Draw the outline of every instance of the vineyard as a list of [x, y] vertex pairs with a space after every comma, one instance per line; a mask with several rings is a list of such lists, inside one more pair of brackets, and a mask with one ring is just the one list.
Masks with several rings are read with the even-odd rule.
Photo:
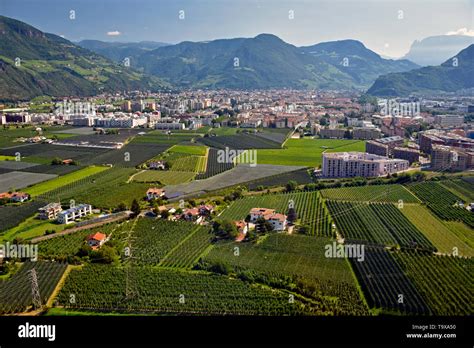
[[213, 137], [205, 137], [198, 139], [198, 143], [199, 142], [208, 146], [211, 147], [223, 149], [227, 147], [231, 149], [274, 149], [281, 148], [281, 143], [262, 137], [256, 135], [248, 134], [240, 133], [242, 134], [230, 135], [219, 136]]
[[436, 182], [425, 182], [421, 183], [417, 183], [406, 186], [427, 205], [437, 216], [443, 220], [452, 221], [462, 221], [472, 228], [474, 228], [474, 217], [472, 213], [463, 208], [455, 205], [462, 200], [450, 191], [438, 183]]
[[127, 183], [129, 177], [137, 171], [132, 168], [111, 168], [104, 171], [65, 185], [41, 195], [40, 198], [46, 201], [66, 201], [73, 199], [78, 203], [87, 203], [97, 208], [116, 208], [122, 201], [128, 207], [130, 207], [131, 201], [135, 199], [139, 200], [144, 197], [145, 193], [149, 186], [148, 184], [132, 182]]
[[180, 172], [170, 171], [152, 170], [148, 170], [139, 173], [133, 177], [134, 182], [151, 183], [160, 183], [164, 185], [174, 185], [183, 183], [191, 181], [195, 177], [196, 173], [192, 172]]
[[130, 246], [132, 261], [134, 265], [158, 265], [163, 258], [186, 237], [192, 233], [197, 226], [191, 223], [180, 221], [177, 222], [161, 220], [154, 220], [147, 218], [140, 218], [133, 229], [130, 238]]
[[239, 220], [244, 219], [249, 213], [251, 208], [257, 207], [274, 209], [279, 213], [287, 214], [290, 200], [293, 201], [295, 210], [298, 216], [299, 223], [308, 227], [308, 234], [319, 236], [332, 236], [332, 231], [331, 222], [323, 201], [320, 197], [318, 192], [301, 192], [281, 194], [273, 194], [245, 197], [232, 203], [230, 207], [219, 216], [226, 219]]
[[420, 201], [402, 185], [395, 184], [393, 185], [376, 185], [357, 187], [348, 187], [329, 189], [325, 189], [321, 191], [322, 197], [333, 200], [354, 201], [377, 202], [392, 202], [397, 203], [401, 201], [404, 203], [419, 203]]
[[199, 258], [211, 245], [212, 234], [207, 227], [199, 227], [194, 231], [164, 257], [160, 263], [160, 266], [166, 267], [190, 269], [196, 263]]
[[365, 258], [363, 262], [359, 262], [355, 259], [351, 259], [351, 263], [363, 290], [368, 303], [371, 308], [380, 309], [390, 312], [395, 312], [417, 314], [422, 315], [430, 313], [429, 308], [423, 298], [410, 280], [388, 252], [381, 248], [365, 247]]
[[474, 264], [472, 259], [444, 256], [426, 255], [414, 252], [400, 253], [393, 253], [394, 258], [416, 287], [430, 308], [433, 314], [442, 316], [457, 315], [472, 315], [474, 309], [473, 304], [473, 281], [472, 272]]
[[427, 238], [401, 213], [401, 209], [390, 203], [360, 203], [333, 201], [325, 201], [330, 212], [331, 216], [334, 220], [339, 231], [345, 239], [356, 242], [369, 243], [392, 246], [397, 245], [410, 248], [420, 248], [428, 250], [435, 250], [435, 248]]
[[[290, 303], [288, 295], [282, 291], [270, 290], [241, 281], [222, 276], [203, 273], [154, 269], [148, 267], [128, 268], [115, 268], [111, 266], [97, 265], [88, 265], [80, 270], [73, 270], [70, 274], [58, 297], [58, 304], [68, 309], [78, 309], [98, 311], [118, 311], [129, 312], [206, 315], [291, 315], [306, 314], [304, 305], [296, 298], [294, 303]], [[75, 300], [70, 302], [71, 296]]]
[[218, 150], [213, 148], [210, 148], [208, 152], [207, 167], [206, 165], [205, 172], [200, 174], [195, 178], [198, 179], [205, 179], [233, 168], [234, 164], [232, 163], [219, 163], [218, 160]]
[[32, 269], [35, 269], [37, 277], [39, 292], [42, 305], [46, 303], [66, 269], [67, 265], [62, 263], [37, 261], [37, 262], [25, 262], [18, 271], [9, 279], [0, 283], [0, 314], [6, 314], [22, 312], [27, 310], [33, 305], [31, 280], [29, 278], [29, 274]]
[[0, 240], [2, 240], [3, 231], [4, 232], [18, 225], [23, 221], [37, 213], [37, 210], [46, 204], [42, 201], [38, 200], [35, 200], [19, 205], [0, 206]]
[[259, 186], [268, 187], [284, 186], [290, 181], [296, 181], [298, 185], [306, 184], [314, 182], [312, 178], [308, 172], [308, 169], [301, 169], [295, 171], [276, 175], [252, 181], [245, 185], [251, 190], [256, 190]]
[[[264, 274], [269, 278], [274, 279], [293, 277], [299, 282], [310, 289], [305, 295], [317, 301], [319, 305], [334, 314], [356, 314], [366, 313], [366, 309], [361, 300], [348, 264], [344, 258], [326, 258], [325, 253], [325, 246], [332, 243], [331, 239], [310, 237], [299, 235], [272, 234], [260, 244], [242, 243], [225, 243], [215, 245], [203, 260], [203, 264], [224, 264], [230, 266], [236, 271], [243, 271], [258, 272]], [[330, 300], [330, 298], [337, 298], [337, 300]]]
[[[454, 233], [447, 227], [445, 222], [443, 222], [433, 215], [428, 208], [417, 204], [405, 205], [401, 211], [414, 225], [419, 230], [431, 241], [440, 253], [452, 254], [455, 250], [461, 256], [474, 256], [474, 249], [455, 233]], [[474, 235], [470, 238], [474, 241]]]
[[461, 179], [452, 179], [448, 180], [444, 180], [439, 183], [446, 188], [451, 191], [456, 195], [460, 197], [465, 201], [469, 203], [474, 201], [474, 185], [468, 181]]

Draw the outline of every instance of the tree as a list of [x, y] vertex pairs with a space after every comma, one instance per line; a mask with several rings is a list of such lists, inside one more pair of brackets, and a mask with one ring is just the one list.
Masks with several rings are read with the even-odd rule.
[[222, 238], [227, 239], [234, 239], [238, 236], [238, 231], [236, 226], [233, 222], [233, 221], [225, 219], [226, 220], [218, 220], [214, 221], [213, 226], [213, 230], [216, 235]]
[[91, 261], [93, 262], [109, 264], [118, 261], [118, 255], [117, 251], [113, 248], [106, 245], [103, 245], [100, 249], [96, 251], [92, 251], [90, 254]]
[[163, 210], [161, 213], [161, 218], [167, 220], [170, 215], [169, 211], [167, 210]]
[[119, 204], [117, 208], [117, 211], [126, 211], [127, 209], [127, 207], [125, 203], [123, 202], [119, 203]]
[[272, 224], [267, 221], [262, 217], [261, 217], [256, 220], [255, 227], [257, 233], [263, 234], [269, 232], [270, 232], [274, 229], [273, 228]]
[[297, 214], [294, 208], [289, 208], [287, 215], [287, 219], [292, 225], [297, 219]]
[[55, 157], [51, 162], [52, 165], [58, 165], [62, 164], [62, 162], [61, 158], [57, 157]]
[[137, 200], [135, 198], [132, 202], [131, 206], [131, 210], [135, 216], [137, 216], [139, 215], [141, 210], [140, 207], [140, 206]]
[[296, 181], [292, 180], [290, 180], [286, 185], [286, 191], [290, 192], [295, 190], [296, 189], [298, 185]]

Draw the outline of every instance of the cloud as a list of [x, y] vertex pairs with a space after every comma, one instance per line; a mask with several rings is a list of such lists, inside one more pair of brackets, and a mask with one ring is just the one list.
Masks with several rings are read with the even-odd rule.
[[455, 31], [450, 31], [445, 34], [448, 35], [457, 35], [470, 36], [474, 37], [474, 30], [470, 29], [469, 31], [467, 28], [461, 28]]
[[107, 32], [107, 35], [110, 36], [117, 36], [121, 35], [121, 32], [117, 31], [111, 31]]

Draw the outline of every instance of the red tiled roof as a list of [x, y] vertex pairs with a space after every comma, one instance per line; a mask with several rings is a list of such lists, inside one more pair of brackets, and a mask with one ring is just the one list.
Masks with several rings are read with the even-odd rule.
[[107, 235], [100, 232], [97, 232], [88, 236], [87, 240], [93, 240], [102, 241], [106, 239]]

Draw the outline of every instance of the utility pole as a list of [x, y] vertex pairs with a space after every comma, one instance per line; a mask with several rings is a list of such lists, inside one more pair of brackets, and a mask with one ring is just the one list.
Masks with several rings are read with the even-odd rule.
[[39, 290], [37, 275], [36, 271], [34, 268], [28, 272], [28, 277], [31, 282], [32, 299], [33, 307], [36, 309], [40, 308], [42, 304], [41, 298]]

